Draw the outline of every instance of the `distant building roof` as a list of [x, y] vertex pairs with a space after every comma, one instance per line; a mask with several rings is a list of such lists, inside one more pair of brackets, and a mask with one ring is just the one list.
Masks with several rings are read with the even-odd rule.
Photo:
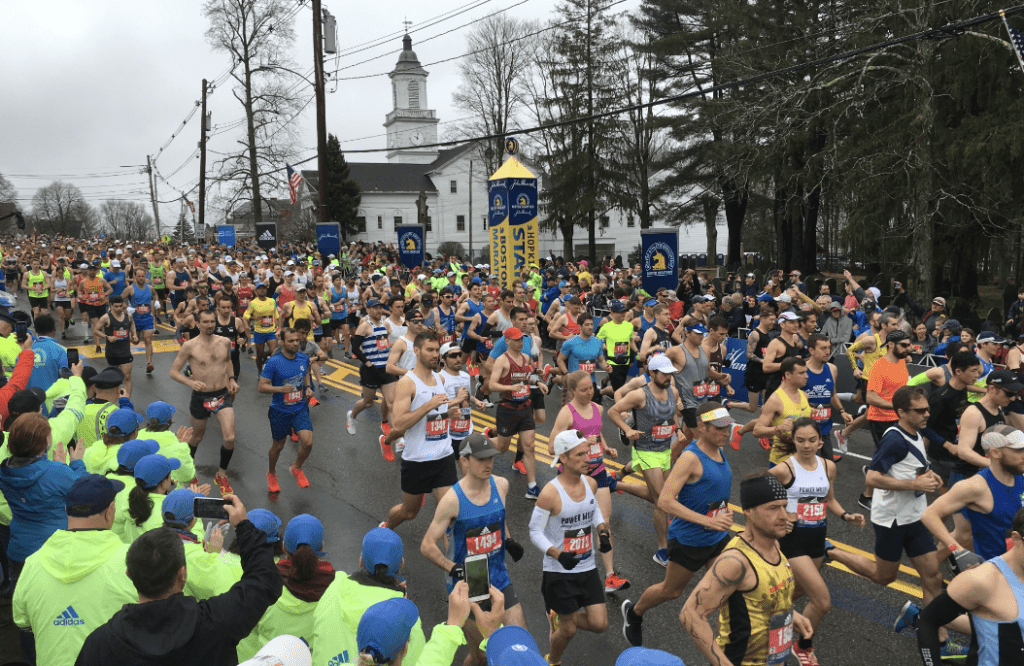
[[[281, 199], [270, 197], [261, 197], [261, 209], [266, 213], [271, 213], [277, 216], [282, 216], [282, 212], [291, 211], [291, 205], [290, 200]], [[231, 212], [231, 217], [236, 218], [249, 217], [251, 214], [252, 204], [251, 200], [245, 200], [240, 202], [236, 208]]]
[[[464, 144], [454, 148], [441, 150], [435, 160], [428, 164], [378, 163], [369, 163], [349, 162], [350, 176], [359, 185], [361, 192], [367, 193], [382, 192], [438, 192], [428, 174], [440, 168], [472, 148], [472, 144]], [[318, 187], [318, 170], [302, 170], [302, 176], [314, 190]]]

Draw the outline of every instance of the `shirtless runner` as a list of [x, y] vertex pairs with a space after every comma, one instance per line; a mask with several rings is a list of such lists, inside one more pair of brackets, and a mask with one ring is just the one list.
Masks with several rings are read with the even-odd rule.
[[[206, 309], [196, 313], [199, 335], [183, 343], [170, 371], [170, 377], [176, 381], [192, 388], [190, 407], [192, 434], [188, 442], [193, 458], [205, 435], [207, 421], [211, 414], [216, 416], [222, 430], [223, 442], [220, 452], [220, 464], [214, 480], [224, 496], [232, 493], [226, 470], [234, 450], [235, 438], [235, 420], [232, 402], [239, 389], [237, 378], [232, 374], [231, 343], [227, 338], [213, 334], [216, 327], [216, 314]], [[185, 377], [181, 372], [187, 363], [191, 369], [191, 377]]]

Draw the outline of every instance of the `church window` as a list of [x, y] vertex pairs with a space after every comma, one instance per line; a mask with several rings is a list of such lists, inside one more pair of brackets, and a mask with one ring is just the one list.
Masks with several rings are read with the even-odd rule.
[[355, 219], [355, 225], [357, 233], [366, 233], [366, 216], [357, 216]]
[[457, 232], [465, 232], [465, 215], [457, 215]]
[[450, 191], [453, 195], [457, 193], [457, 181], [455, 180], [451, 180], [450, 183]]
[[635, 227], [635, 221], [633, 216], [629, 215], [627, 218], [627, 227]]
[[608, 228], [609, 226], [609, 217], [607, 216], [601, 216], [600, 219], [600, 227], [603, 228]]
[[397, 227], [398, 226], [402, 224], [403, 217], [399, 216], [395, 216], [394, 219], [394, 224], [396, 229]]
[[432, 229], [432, 220], [430, 216], [426, 217], [425, 231], [431, 231]]
[[420, 98], [419, 85], [417, 81], [410, 81], [408, 85], [409, 109], [420, 109], [420, 104], [419, 100]]

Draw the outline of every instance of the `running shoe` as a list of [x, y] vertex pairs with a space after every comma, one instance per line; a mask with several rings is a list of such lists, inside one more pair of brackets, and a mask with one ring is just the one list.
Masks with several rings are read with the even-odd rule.
[[561, 666], [561, 662], [553, 663], [555, 662], [550, 662], [550, 653], [549, 653], [545, 655], [545, 660], [549, 665], [550, 666]]
[[869, 497], [862, 494], [859, 498], [858, 502], [859, 506], [867, 510], [871, 510], [872, 501], [872, 497]]
[[834, 453], [832, 457], [834, 462], [838, 462], [842, 460], [843, 456], [843, 455], [838, 453]]
[[381, 522], [378, 526], [379, 528], [383, 528], [387, 527], [387, 521], [385, 518], [385, 520]]
[[67, 340], [67, 337], [66, 332], [62, 332], [62, 338], [63, 340]]
[[356, 435], [356, 429], [351, 409], [346, 414], [346, 426], [347, 432], [351, 435]]
[[226, 475], [222, 476], [218, 475], [215, 475], [214, 480], [215, 483], [218, 487], [222, 495], [233, 494], [233, 490], [228, 479]]
[[385, 460], [392, 463], [395, 459], [393, 451], [391, 445], [386, 443], [386, 435], [381, 435], [378, 439], [382, 455]]
[[487, 439], [492, 439], [498, 435], [494, 427], [488, 427], [483, 430], [482, 433]]
[[[549, 633], [552, 634], [558, 630], [559, 624], [557, 612], [556, 614], [554, 610], [549, 610], [547, 616], [549, 627]], [[546, 655], [546, 659], [550, 655]]]
[[660, 549], [656, 551], [653, 557], [654, 561], [663, 567], [667, 567], [668, 561], [667, 549]]
[[333, 354], [333, 350], [328, 350], [327, 353], [329, 359], [333, 360], [334, 358]]
[[536, 501], [539, 497], [540, 491], [539, 485], [535, 485], [531, 487], [528, 487], [525, 493], [525, 498], [527, 499]]
[[389, 435], [391, 430], [391, 424], [387, 421], [382, 421], [380, 426], [381, 430], [384, 435]]
[[297, 433], [293, 430], [292, 429], [290, 436], [291, 441], [293, 442], [297, 442], [299, 441], [299, 437]]
[[526, 471], [524, 463], [521, 459], [513, 464], [513, 470], [524, 476], [526, 475]]
[[102, 353], [103, 350], [102, 349], [100, 345], [96, 345], [95, 350], [96, 353]]
[[541, 380], [546, 383], [552, 372], [553, 368], [550, 364], [546, 364], [542, 369]]
[[835, 438], [836, 442], [836, 448], [839, 452], [844, 454], [848, 452], [848, 438], [844, 436], [841, 430], [833, 430], [833, 434]]
[[276, 474], [267, 473], [267, 477], [268, 489], [270, 493], [280, 493], [280, 488], [279, 483]]
[[290, 467], [290, 471], [292, 475], [296, 478], [298, 486], [301, 488], [308, 488], [310, 484], [307, 478], [302, 469], [296, 469], [293, 463]]
[[154, 367], [152, 363], [148, 363], [146, 369], [146, 373], [151, 375], [154, 370]]
[[633, 611], [634, 603], [627, 599], [622, 604], [620, 608], [623, 619], [623, 634], [626, 640], [633, 646], [642, 646], [642, 617], [637, 615]]
[[327, 393], [329, 388], [327, 384], [323, 383], [322, 382], [319, 386], [319, 392], [323, 394], [323, 393]]
[[813, 647], [805, 649], [800, 648], [799, 645], [794, 642], [792, 649], [792, 653], [798, 660], [800, 666], [820, 666], [820, 664], [816, 657]]
[[612, 593], [617, 591], [626, 589], [630, 587], [630, 583], [628, 580], [621, 577], [615, 572], [610, 572], [605, 580], [605, 593]]
[[940, 655], [943, 660], [950, 660], [964, 658], [968, 655], [969, 650], [969, 646], [959, 640], [950, 639], [941, 647]]
[[763, 438], [759, 438], [759, 443], [761, 447], [765, 450], [771, 450], [771, 442], [770, 438], [766, 438], [762, 437]]
[[392, 448], [395, 453], [402, 453], [404, 450], [404, 437], [400, 437], [393, 445]]
[[912, 601], [907, 601], [902, 608], [895, 621], [893, 627], [895, 632], [899, 633], [907, 629], [916, 627], [916, 620], [922, 609]]
[[834, 544], [830, 540], [826, 539], [824, 546], [824, 553], [823, 564], [827, 562], [831, 559], [830, 555], [831, 551], [835, 549]]
[[[307, 404], [311, 407], [319, 406], [320, 402], [315, 396], [311, 396]], [[292, 441], [298, 441], [296, 440], [292, 439], [294, 440]]]
[[618, 432], [620, 442], [625, 446], [629, 446], [631, 444], [630, 440], [626, 436], [624, 431], [620, 429]]
[[739, 451], [742, 436], [741, 432], [741, 426], [738, 424], [734, 424], [732, 427], [732, 431], [730, 436], [729, 443], [733, 450]]

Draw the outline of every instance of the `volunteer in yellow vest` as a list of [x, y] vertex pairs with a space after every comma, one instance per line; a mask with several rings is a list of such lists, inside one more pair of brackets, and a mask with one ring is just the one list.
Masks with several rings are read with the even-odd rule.
[[[278, 320], [278, 313], [275, 301], [267, 297], [268, 288], [266, 283], [260, 282], [255, 285], [255, 296], [247, 308], [243, 316], [253, 329], [253, 340], [256, 351], [256, 362], [258, 371], [262, 372], [264, 360], [274, 353], [277, 343], [276, 331]], [[264, 351], [265, 344], [268, 348], [265, 356]]]
[[266, 643], [278, 635], [291, 635], [301, 638], [312, 649], [314, 641], [314, 613], [321, 598], [335, 578], [335, 572], [323, 551], [323, 526], [317, 518], [308, 514], [300, 514], [290, 520], [285, 530], [284, 543], [288, 556], [278, 562], [278, 568], [284, 583], [282, 594], [278, 601], [266, 611], [252, 634], [239, 643], [237, 651], [239, 662], [250, 658]]
[[193, 529], [197, 523], [194, 513], [194, 499], [203, 495], [187, 488], [180, 488], [170, 492], [163, 500], [160, 511], [164, 519], [164, 526], [174, 531], [184, 541], [185, 557], [188, 575], [183, 588], [184, 595], [193, 597], [198, 600], [204, 600], [227, 592], [236, 581], [231, 566], [219, 559], [223, 538], [221, 530], [215, 527], [212, 531], [210, 539], [202, 543]]
[[145, 532], [162, 526], [164, 521], [161, 512], [162, 501], [174, 486], [170, 475], [173, 470], [180, 468], [181, 463], [176, 459], [163, 456], [159, 454], [153, 454], [142, 457], [136, 464], [134, 470], [135, 485], [128, 494], [128, 518], [124, 523], [124, 530], [120, 537], [125, 543], [131, 543]]
[[10, 314], [4, 313], [0, 313], [0, 363], [2, 363], [4, 368], [13, 368], [16, 363], [18, 354], [22, 351], [21, 346], [17, 341], [15, 330], [17, 322]]
[[605, 320], [595, 335], [604, 342], [607, 361], [610, 367], [610, 380], [613, 391], [618, 389], [626, 383], [630, 363], [637, 350], [634, 333], [634, 328], [631, 322], [625, 320], [625, 306], [618, 300], [612, 300], [609, 305], [610, 311], [610, 320]]
[[102, 440], [96, 442], [86, 449], [83, 460], [89, 473], [105, 474], [118, 468], [117, 455], [120, 445], [129, 440], [135, 439], [142, 417], [129, 408], [122, 407], [111, 412], [107, 418], [106, 427], [102, 435]]
[[[294, 328], [296, 320], [307, 319], [312, 323], [319, 320], [319, 315], [317, 307], [312, 301], [307, 300], [307, 284], [297, 284], [295, 287], [295, 300], [285, 304], [282, 308], [282, 320], [287, 323], [288, 327]], [[310, 341], [315, 340], [311, 328], [307, 337]]]
[[88, 402], [83, 409], [83, 417], [78, 425], [76, 435], [82, 446], [89, 447], [102, 438], [109, 415], [120, 407], [127, 407], [131, 405], [130, 400], [120, 397], [119, 390], [123, 382], [123, 374], [119, 368], [109, 367], [97, 374], [93, 368], [87, 367], [83, 373], [85, 384], [90, 393]]
[[65, 501], [69, 529], [55, 531], [38, 551], [27, 558], [14, 594], [12, 612], [15, 625], [31, 632], [35, 640], [36, 663], [48, 666], [71, 666], [75, 662], [81, 647], [90, 633], [108, 621], [124, 605], [137, 601], [135, 589], [126, 574], [125, 562], [128, 548], [110, 529], [115, 513], [114, 497], [124, 486], [123, 482], [98, 475], [86, 475], [76, 480], [67, 493]]
[[[781, 665], [787, 663], [791, 652], [794, 626], [805, 637], [814, 633], [807, 618], [793, 610], [794, 579], [787, 560], [778, 546], [778, 539], [786, 534], [788, 522], [786, 488], [764, 469], [749, 473], [740, 484], [740, 502], [745, 518], [745, 531], [732, 539], [691, 594], [681, 612], [680, 621], [696, 645], [710, 662], [747, 666]], [[715, 612], [719, 612], [719, 634], [716, 640], [708, 619]]]
[[[378, 527], [369, 531], [363, 538], [359, 570], [355, 574], [347, 575], [339, 571], [321, 598], [314, 613], [314, 634], [316, 638], [312, 647], [314, 666], [329, 666], [339, 664], [356, 664], [358, 652], [356, 637], [360, 620], [368, 608], [381, 601], [406, 596], [405, 581], [397, 573], [404, 563], [402, 539], [389, 528]], [[426, 642], [421, 623], [418, 619], [412, 628], [408, 650], [403, 661], [408, 664], [417, 664]]]
[[185, 487], [196, 480], [194, 461], [187, 443], [192, 431], [191, 427], [183, 426], [179, 427], [176, 433], [171, 431], [172, 418], [177, 409], [167, 402], [157, 401], [150, 404], [146, 409], [145, 422], [146, 427], [138, 432], [138, 439], [153, 440], [159, 444], [159, 450], [154, 452], [170, 458], [176, 458], [182, 465], [171, 472], [171, 478], [176, 481], [179, 487]]
[[769, 468], [780, 463], [791, 455], [787, 450], [793, 447], [784, 445], [792, 443], [792, 424], [795, 419], [801, 417], [810, 417], [812, 412], [806, 393], [802, 390], [807, 382], [807, 370], [805, 360], [799, 357], [786, 357], [781, 364], [782, 384], [766, 401], [753, 429], [753, 437], [766, 438], [771, 437], [772, 443], [769, 458]]

